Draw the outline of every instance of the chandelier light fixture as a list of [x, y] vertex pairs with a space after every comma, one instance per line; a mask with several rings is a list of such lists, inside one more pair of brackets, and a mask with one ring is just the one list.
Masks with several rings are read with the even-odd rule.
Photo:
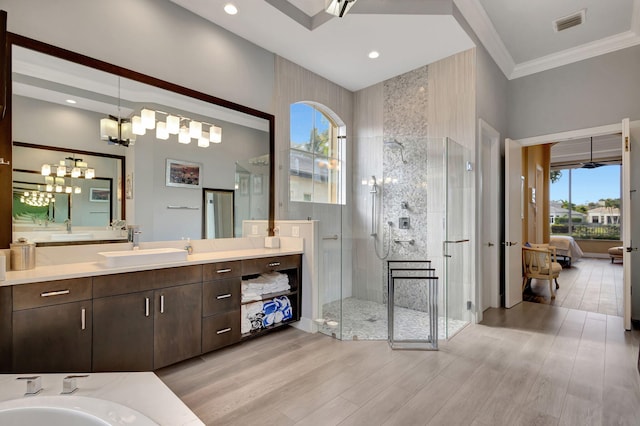
[[[133, 141], [135, 143], [135, 135], [141, 136], [146, 134], [146, 131], [155, 129], [155, 135], [157, 139], [164, 140], [169, 139], [171, 135], [178, 135], [178, 143], [188, 144], [195, 139], [199, 147], [208, 147], [210, 143], [218, 144], [222, 142], [222, 128], [213, 124], [202, 121], [195, 120], [185, 116], [175, 115], [162, 111], [150, 109], [145, 107], [141, 110], [140, 115], [135, 115], [131, 118], [130, 125]], [[160, 116], [167, 116], [164, 120], [157, 118]]]
[[41, 167], [41, 175], [46, 177], [52, 175], [54, 172], [57, 177], [65, 178], [64, 177], [68, 176], [72, 178], [76, 178], [93, 179], [95, 176], [95, 170], [89, 167], [89, 165], [81, 159], [77, 159], [72, 157], [66, 157], [65, 159], [60, 160], [58, 164], [43, 164]]
[[35, 191], [24, 191], [20, 198], [19, 197], [20, 202], [26, 204], [30, 206], [39, 207], [47, 207], [50, 203], [55, 202], [55, 198], [53, 194], [37, 190]]

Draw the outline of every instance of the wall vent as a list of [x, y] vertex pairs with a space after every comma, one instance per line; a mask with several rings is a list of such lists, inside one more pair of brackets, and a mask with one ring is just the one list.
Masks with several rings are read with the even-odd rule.
[[554, 31], [559, 32], [580, 25], [584, 23], [586, 18], [586, 9], [582, 9], [582, 10], [567, 16], [556, 19], [553, 23]]

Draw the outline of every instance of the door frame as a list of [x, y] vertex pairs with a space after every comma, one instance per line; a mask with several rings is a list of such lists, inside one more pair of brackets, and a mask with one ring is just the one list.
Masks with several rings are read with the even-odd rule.
[[[502, 194], [500, 182], [502, 173], [500, 133], [487, 122], [480, 118], [478, 122], [478, 130], [480, 155], [478, 155], [477, 192], [476, 227], [478, 234], [476, 241], [476, 250], [480, 255], [477, 262], [478, 268], [476, 268], [478, 288], [476, 292], [476, 322], [482, 321], [484, 309], [500, 307], [500, 278], [502, 265], [500, 259], [501, 224], [503, 213], [499, 207]], [[492, 284], [484, 281], [488, 266], [484, 260], [485, 243], [483, 229], [488, 222], [492, 228], [491, 232], [497, 261], [495, 273], [496, 278]], [[491, 160], [491, 164], [484, 164], [484, 151], [488, 149], [488, 155]], [[491, 211], [490, 217], [486, 218], [484, 213], [487, 208]], [[484, 294], [488, 286], [489, 300], [485, 300]], [[484, 180], [485, 172], [489, 172], [488, 181]]]

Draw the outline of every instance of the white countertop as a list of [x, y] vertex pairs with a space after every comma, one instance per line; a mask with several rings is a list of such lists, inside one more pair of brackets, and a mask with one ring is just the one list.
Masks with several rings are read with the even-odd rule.
[[[160, 425], [180, 426], [185, 425], [201, 425], [205, 424], [153, 373], [147, 372], [139, 373], [90, 373], [88, 377], [77, 379], [78, 390], [71, 395], [97, 398], [112, 401], [136, 410], [148, 417]], [[37, 398], [41, 396], [51, 396], [60, 395], [63, 379], [67, 374], [42, 374], [42, 391], [36, 395], [25, 396], [26, 382], [15, 378], [31, 375], [0, 375], [0, 401], [4, 401], [23, 398]]]
[[0, 286], [4, 286], [54, 280], [103, 275], [175, 267], [245, 259], [298, 254], [303, 254], [302, 245], [279, 248], [254, 248], [205, 252], [197, 252], [188, 256], [186, 261], [170, 262], [156, 264], [120, 267], [108, 267], [101, 261], [84, 262], [42, 266], [38, 266], [33, 269], [21, 271], [7, 271], [5, 280], [0, 282]]

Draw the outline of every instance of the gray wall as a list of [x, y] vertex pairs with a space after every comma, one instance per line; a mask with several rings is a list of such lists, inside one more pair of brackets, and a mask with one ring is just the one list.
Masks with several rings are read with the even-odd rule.
[[0, 0], [0, 8], [8, 12], [8, 31], [42, 41], [159, 78], [264, 111], [270, 112], [274, 83], [274, 55], [267, 51], [217, 26], [166, 0], [111, 0], [107, 1], [85, 0]]
[[627, 117], [633, 120], [640, 119], [640, 45], [517, 79], [508, 82], [508, 137], [516, 139], [616, 123]]

